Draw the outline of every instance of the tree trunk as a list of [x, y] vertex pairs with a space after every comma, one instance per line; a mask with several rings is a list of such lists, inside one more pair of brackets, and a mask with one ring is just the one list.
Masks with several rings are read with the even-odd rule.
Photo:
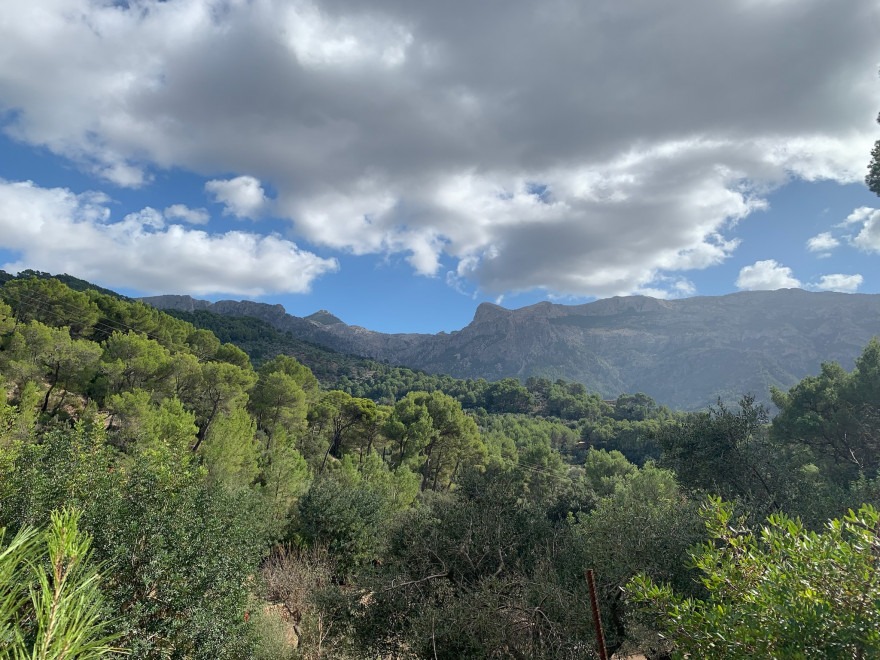
[[54, 372], [52, 381], [49, 388], [46, 393], [41, 409], [41, 412], [45, 413], [47, 411], [49, 402], [50, 396], [55, 387], [57, 383], [60, 370], [60, 364], [57, 364]]
[[423, 467], [423, 471], [422, 480], [420, 488], [421, 491], [425, 491], [427, 483], [431, 460], [430, 462], [431, 455], [429, 450], [426, 455], [426, 459], [425, 463]]
[[191, 448], [191, 452], [196, 452], [204, 440], [211, 424], [217, 413], [219, 405], [219, 399], [214, 404], [210, 415], [206, 420], [205, 424], [199, 427], [196, 438], [196, 442]]
[[454, 481], [454, 479], [460, 466], [460, 457], [457, 461], [451, 474], [449, 482], [446, 489], [448, 491], [451, 487]]
[[442, 463], [442, 445], [438, 452], [437, 460], [435, 470], [434, 477], [432, 485], [432, 490], [435, 491], [437, 490], [437, 483]]

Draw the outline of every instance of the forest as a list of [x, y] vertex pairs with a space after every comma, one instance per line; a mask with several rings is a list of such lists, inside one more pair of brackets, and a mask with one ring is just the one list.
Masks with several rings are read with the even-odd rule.
[[[458, 380], [344, 355], [296, 339], [254, 319], [164, 312], [79, 280], [26, 271], [0, 285], [0, 291], [0, 563], [0, 658], [291, 659], [601, 658], [637, 652], [653, 658], [880, 658], [880, 478], [880, 340], [873, 338], [853, 365], [823, 364], [788, 391], [772, 391], [772, 412], [745, 391], [738, 405], [675, 413], [639, 392], [604, 400], [577, 383], [546, 379]], [[604, 643], [592, 618], [586, 570], [594, 571]]]

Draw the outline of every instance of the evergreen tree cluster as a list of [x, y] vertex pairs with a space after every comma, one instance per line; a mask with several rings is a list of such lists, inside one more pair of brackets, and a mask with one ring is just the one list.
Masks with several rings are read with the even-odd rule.
[[393, 367], [297, 342], [254, 319], [166, 313], [76, 280], [26, 273], [0, 286], [0, 562], [0, 658], [379, 658], [598, 658], [585, 570], [594, 568], [608, 649], [637, 649], [651, 657], [875, 657], [880, 610], [876, 593], [880, 490], [880, 340], [872, 340], [850, 372], [832, 363], [786, 392], [774, 391], [775, 418], [746, 395], [736, 407], [717, 406], [701, 413], [673, 413], [641, 393], [603, 400], [577, 383], [546, 379], [460, 380]]

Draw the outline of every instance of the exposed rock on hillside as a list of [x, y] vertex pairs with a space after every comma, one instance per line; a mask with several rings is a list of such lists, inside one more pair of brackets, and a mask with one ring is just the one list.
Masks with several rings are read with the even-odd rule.
[[255, 316], [297, 336], [345, 352], [462, 378], [488, 378], [543, 376], [583, 382], [588, 389], [609, 396], [641, 390], [673, 408], [694, 409], [713, 403], [718, 396], [730, 401], [749, 391], [766, 402], [770, 385], [787, 388], [809, 373], [816, 373], [822, 361], [836, 360], [848, 369], [871, 337], [880, 332], [880, 296], [792, 290], [744, 292], [718, 297], [698, 297], [667, 301], [640, 296], [611, 298], [573, 307], [545, 302], [512, 311], [486, 302], [478, 306], [473, 321], [460, 331], [436, 334], [384, 334], [345, 324], [325, 310], [304, 318], [287, 315], [282, 307], [247, 301], [221, 301], [213, 304], [179, 295], [143, 299], [158, 307], [186, 310], [205, 309], [222, 314]]

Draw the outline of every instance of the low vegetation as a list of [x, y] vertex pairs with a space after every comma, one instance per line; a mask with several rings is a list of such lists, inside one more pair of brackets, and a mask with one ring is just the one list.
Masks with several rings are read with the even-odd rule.
[[876, 579], [880, 453], [880, 340], [871, 340], [851, 372], [831, 363], [787, 392], [774, 391], [775, 418], [746, 394], [738, 405], [689, 414], [671, 412], [640, 393], [605, 401], [579, 384], [545, 379], [457, 380], [345, 356], [294, 340], [257, 322], [203, 313], [173, 316], [70, 278], [69, 284], [29, 272], [0, 286], [0, 529], [0, 658], [123, 657], [148, 659], [337, 658], [598, 658], [585, 571], [594, 568], [607, 645], [612, 650], [639, 650], [650, 657], [876, 657], [879, 610]]

